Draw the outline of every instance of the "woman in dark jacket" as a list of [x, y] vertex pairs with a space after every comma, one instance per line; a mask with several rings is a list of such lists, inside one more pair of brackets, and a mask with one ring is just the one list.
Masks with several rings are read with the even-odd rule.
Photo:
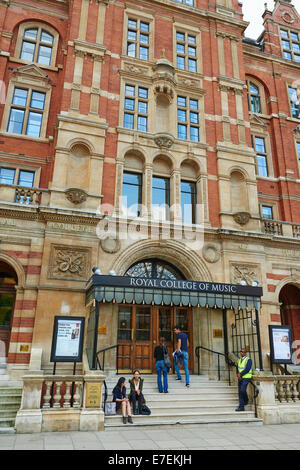
[[121, 409], [122, 410], [123, 424], [126, 424], [127, 420], [126, 416], [126, 412], [127, 410], [128, 418], [128, 422], [132, 424], [133, 423], [131, 415], [131, 410], [130, 403], [126, 396], [126, 379], [122, 376], [118, 381], [117, 385], [114, 387], [113, 392], [113, 401], [116, 402], [116, 410]]
[[[143, 394], [142, 395], [143, 384], [143, 380], [140, 376], [139, 370], [135, 370], [133, 378], [129, 380], [130, 386], [130, 391], [129, 400], [132, 402], [133, 412], [134, 415], [139, 414], [141, 414], [142, 410]], [[138, 403], [138, 413], [136, 410], [136, 400]]]

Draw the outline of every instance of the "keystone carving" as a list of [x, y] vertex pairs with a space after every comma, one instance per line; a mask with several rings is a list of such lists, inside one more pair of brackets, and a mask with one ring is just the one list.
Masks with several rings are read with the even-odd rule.
[[173, 144], [175, 139], [174, 138], [171, 134], [165, 133], [159, 133], [155, 135], [154, 140], [157, 146], [161, 148], [167, 148], [167, 149], [171, 148]]

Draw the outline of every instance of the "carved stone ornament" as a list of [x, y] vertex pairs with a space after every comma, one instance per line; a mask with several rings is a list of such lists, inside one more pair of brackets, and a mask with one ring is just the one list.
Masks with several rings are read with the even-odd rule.
[[87, 193], [84, 191], [80, 189], [76, 188], [68, 188], [65, 193], [68, 200], [74, 204], [80, 204], [85, 201], [86, 201], [87, 197]]
[[174, 138], [171, 134], [167, 133], [158, 133], [154, 136], [154, 140], [157, 146], [161, 148], [167, 148], [167, 149], [171, 148], [173, 144], [175, 139]]
[[202, 254], [204, 259], [209, 263], [216, 263], [220, 258], [220, 246], [216, 244], [212, 243], [205, 243], [202, 249]]
[[236, 223], [237, 223], [240, 225], [246, 225], [249, 221], [251, 217], [251, 214], [247, 212], [238, 212], [233, 215], [233, 217]]
[[79, 280], [87, 280], [89, 276], [90, 266], [90, 250], [85, 248], [65, 246], [63, 245], [52, 245], [49, 263], [48, 277], [54, 279]]
[[101, 247], [104, 252], [112, 254], [118, 252], [120, 249], [120, 241], [117, 239], [105, 238], [107, 239], [101, 239], [100, 243]]
[[235, 284], [240, 284], [243, 280], [247, 285], [251, 286], [254, 281], [258, 281], [260, 277], [258, 271], [258, 267], [244, 264], [233, 264], [231, 268], [231, 275], [232, 283]]
[[293, 15], [292, 15], [290, 11], [284, 10], [286, 11], [282, 11], [281, 16], [283, 20], [287, 23], [291, 24], [294, 23], [295, 19]]

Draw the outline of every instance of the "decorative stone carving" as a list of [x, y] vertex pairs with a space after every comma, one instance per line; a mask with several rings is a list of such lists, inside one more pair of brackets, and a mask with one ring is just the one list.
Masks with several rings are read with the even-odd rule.
[[249, 221], [251, 217], [251, 214], [247, 212], [238, 212], [233, 215], [233, 217], [236, 223], [237, 223], [240, 225], [246, 225]]
[[158, 60], [153, 68], [154, 72], [153, 76], [154, 90], [154, 95], [165, 95], [168, 99], [171, 104], [175, 95], [174, 86], [176, 85], [175, 78], [175, 70], [173, 65], [166, 58], [164, 48], [162, 51], [162, 57]]
[[79, 280], [83, 281], [88, 280], [90, 268], [90, 250], [85, 248], [60, 245], [52, 245], [49, 263], [48, 277], [52, 279]]
[[119, 251], [120, 249], [120, 241], [117, 239], [105, 238], [107, 239], [101, 239], [100, 242], [101, 247], [104, 252], [109, 253], [115, 253]]
[[220, 258], [220, 246], [216, 244], [212, 243], [205, 243], [202, 249], [202, 254], [204, 259], [209, 263], [216, 263]]
[[158, 133], [154, 136], [154, 140], [157, 146], [161, 148], [167, 148], [167, 149], [171, 148], [173, 144], [175, 139], [174, 138], [171, 134], [165, 133]]
[[295, 19], [293, 15], [292, 15], [290, 11], [284, 10], [283, 12], [282, 10], [281, 16], [283, 20], [287, 23], [291, 24], [294, 23]]
[[76, 188], [68, 188], [65, 193], [68, 200], [74, 204], [80, 204], [85, 201], [86, 201], [87, 197], [87, 193], [84, 191], [80, 189]]
[[242, 282], [240, 281], [245, 281], [247, 285], [251, 286], [254, 281], [258, 281], [260, 277], [259, 274], [258, 270], [258, 266], [253, 266], [245, 264], [232, 264], [231, 269], [231, 275], [232, 283], [235, 284], [239, 284]]

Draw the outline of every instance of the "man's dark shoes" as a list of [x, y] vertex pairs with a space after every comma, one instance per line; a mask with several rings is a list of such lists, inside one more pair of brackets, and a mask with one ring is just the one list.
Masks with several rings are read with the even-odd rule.
[[243, 408], [239, 408], [241, 407], [238, 408], [234, 411], [238, 412], [245, 411], [245, 409]]

